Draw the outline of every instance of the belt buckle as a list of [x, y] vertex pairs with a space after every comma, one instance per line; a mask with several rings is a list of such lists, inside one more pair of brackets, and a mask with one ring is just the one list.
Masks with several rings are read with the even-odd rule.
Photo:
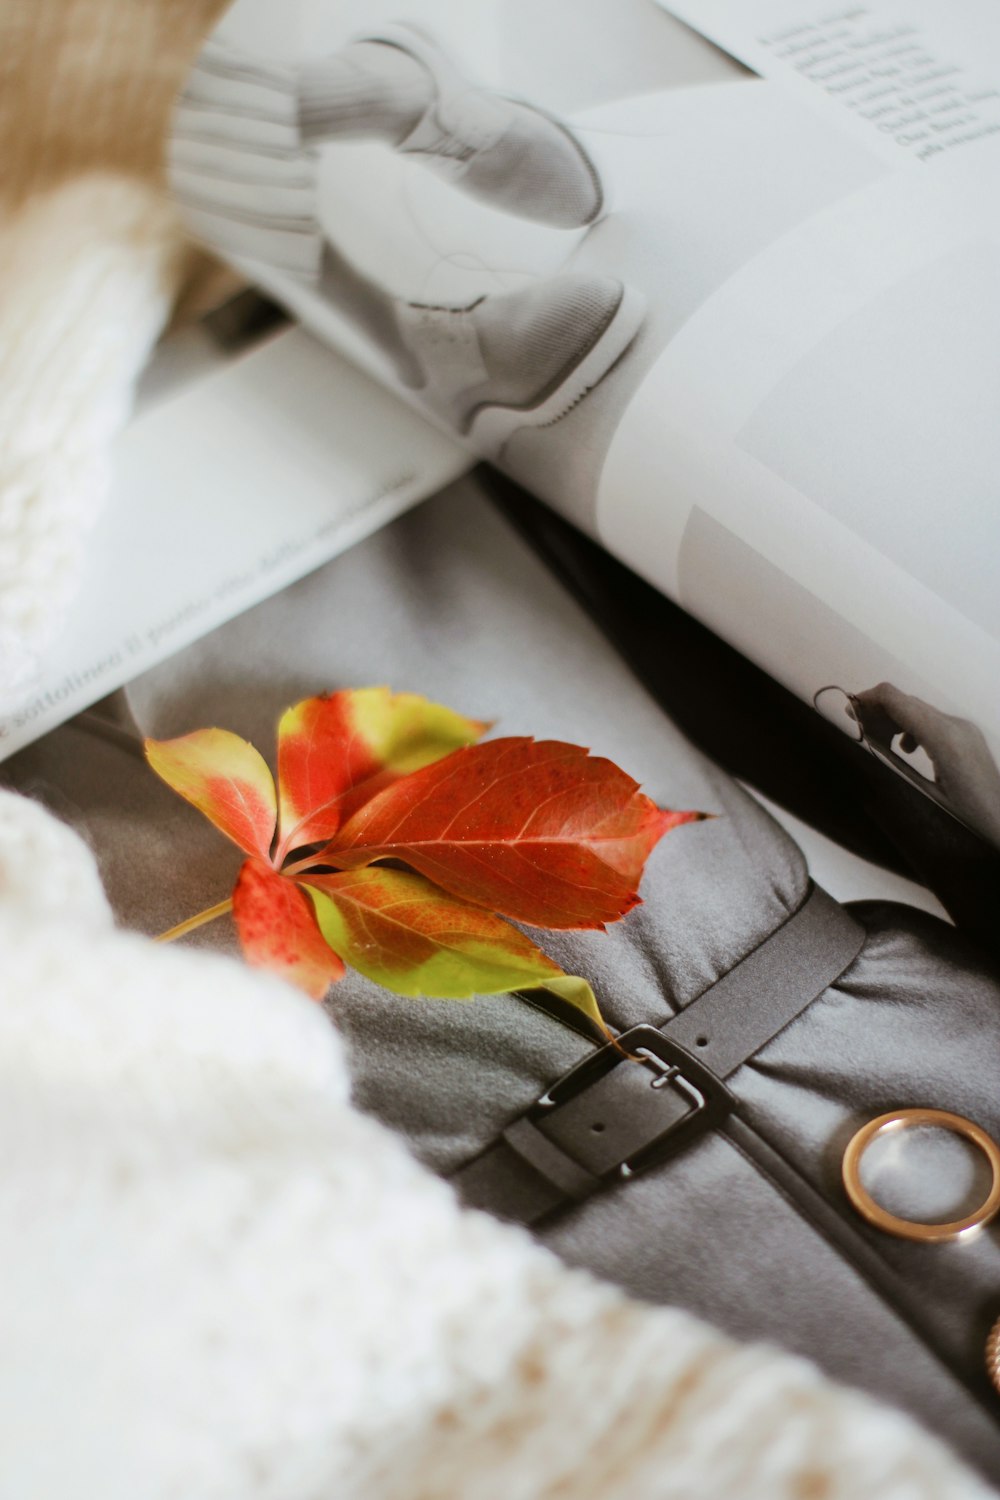
[[529, 1118], [540, 1119], [549, 1111], [586, 1091], [589, 1087], [619, 1065], [642, 1065], [655, 1074], [653, 1089], [670, 1088], [680, 1093], [690, 1106], [685, 1115], [672, 1121], [665, 1129], [612, 1170], [608, 1176], [629, 1179], [664, 1160], [719, 1123], [729, 1114], [735, 1101], [722, 1081], [687, 1051], [650, 1025], [638, 1025], [624, 1032], [561, 1077], [536, 1103]]

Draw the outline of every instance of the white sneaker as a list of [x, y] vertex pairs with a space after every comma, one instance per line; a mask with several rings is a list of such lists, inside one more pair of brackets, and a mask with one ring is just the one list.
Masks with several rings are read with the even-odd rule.
[[398, 151], [415, 157], [466, 192], [505, 212], [556, 227], [577, 228], [592, 224], [602, 213], [604, 195], [597, 169], [573, 133], [557, 119], [532, 105], [507, 98], [471, 83], [428, 36], [411, 25], [391, 24], [358, 40], [386, 44], [407, 52], [427, 70], [435, 86], [436, 96]]
[[512, 434], [525, 427], [542, 428], [558, 421], [594, 388], [626, 352], [643, 323], [646, 308], [642, 295], [613, 278], [564, 275], [538, 282], [525, 290], [482, 299], [465, 308], [452, 309], [411, 304], [401, 306], [396, 316], [405, 346], [424, 373], [423, 398], [484, 456], [495, 460]]

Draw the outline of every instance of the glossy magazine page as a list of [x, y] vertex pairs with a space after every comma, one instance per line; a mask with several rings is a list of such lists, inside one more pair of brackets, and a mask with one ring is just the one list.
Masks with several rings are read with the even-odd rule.
[[[994, 334], [1000, 317], [1000, 212], [988, 187], [1000, 162], [987, 81], [1000, 62], [979, 46], [976, 128], [941, 123], [941, 151], [914, 150], [849, 108], [816, 107], [817, 87], [740, 45], [740, 6], [685, 6], [687, 25], [646, 1], [529, 6], [510, 0], [275, 5], [237, 0], [202, 53], [178, 107], [171, 151], [172, 182], [194, 229], [338, 348], [478, 454], [490, 459], [691, 611], [957, 818], [1000, 844], [999, 597], [995, 588], [1000, 381]], [[897, 91], [933, 85], [965, 35], [958, 7], [952, 37], [923, 39]], [[832, 39], [875, 72], [895, 65], [867, 32]]]

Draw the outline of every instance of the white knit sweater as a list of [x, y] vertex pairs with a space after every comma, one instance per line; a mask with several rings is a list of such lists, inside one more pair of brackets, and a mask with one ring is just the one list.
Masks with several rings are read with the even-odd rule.
[[102, 509], [110, 484], [112, 441], [129, 413], [135, 381], [170, 310], [182, 251], [173, 214], [150, 187], [120, 177], [98, 174], [63, 184], [35, 198], [0, 227], [0, 709], [31, 681], [40, 657], [62, 627], [84, 571], [87, 537]]
[[4, 979], [0, 1015], [0, 1497], [4, 1500], [613, 1500], [974, 1500], [987, 1492], [905, 1419], [829, 1384], [806, 1364], [762, 1348], [738, 1348], [681, 1311], [643, 1308], [559, 1263], [520, 1232], [459, 1208], [449, 1189], [420, 1168], [395, 1138], [351, 1107], [342, 1050], [325, 1013], [280, 983], [219, 957], [164, 948], [114, 929], [87, 850], [34, 804], [0, 792], [0, 941]]

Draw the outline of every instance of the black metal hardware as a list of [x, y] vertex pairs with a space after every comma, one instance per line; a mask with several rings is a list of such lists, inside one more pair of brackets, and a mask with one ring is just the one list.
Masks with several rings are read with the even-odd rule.
[[[614, 1070], [620, 1067], [639, 1067], [652, 1074], [649, 1090], [663, 1093], [665, 1123], [660, 1131], [655, 1130], [656, 1111], [642, 1108], [641, 1132], [649, 1137], [630, 1150], [625, 1158], [600, 1171], [601, 1176], [632, 1177], [665, 1159], [720, 1123], [732, 1109], [733, 1099], [723, 1083], [687, 1051], [650, 1026], [640, 1024], [585, 1059], [550, 1087], [527, 1116], [546, 1135], [545, 1125], [561, 1107], [594, 1089]], [[578, 1158], [573, 1146], [560, 1136], [559, 1144], [572, 1159]], [[679, 1118], [675, 1112], [678, 1094], [688, 1107]], [[580, 1164], [595, 1170], [586, 1153], [580, 1150]], [[604, 1129], [592, 1124], [591, 1130]]]

